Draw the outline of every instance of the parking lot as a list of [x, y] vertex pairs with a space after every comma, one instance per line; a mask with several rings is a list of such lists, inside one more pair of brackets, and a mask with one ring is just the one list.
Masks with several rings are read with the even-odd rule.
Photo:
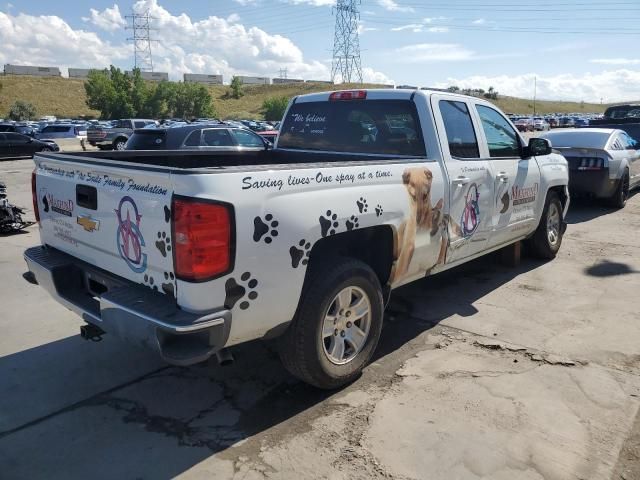
[[[640, 195], [634, 195], [623, 210], [615, 211], [587, 202], [573, 203], [568, 218], [569, 226], [557, 260], [546, 263], [525, 258], [518, 267], [505, 267], [494, 254], [437, 276], [408, 285], [394, 293], [375, 360], [356, 383], [338, 392], [321, 392], [292, 379], [281, 367], [273, 344], [256, 342], [234, 349], [235, 364], [220, 368], [215, 361], [189, 368], [166, 367], [153, 353], [136, 349], [106, 335], [99, 344], [82, 340], [78, 334], [81, 320], [48, 297], [44, 290], [24, 280], [23, 249], [38, 243], [37, 227], [0, 239], [2, 267], [0, 361], [0, 477], [10, 479], [51, 478], [217, 478], [252, 479], [275, 478], [374, 479], [640, 479], [640, 421], [636, 421], [640, 404], [640, 317], [635, 299], [640, 287]], [[30, 160], [0, 161], [0, 181], [7, 183], [10, 201], [31, 211]]]

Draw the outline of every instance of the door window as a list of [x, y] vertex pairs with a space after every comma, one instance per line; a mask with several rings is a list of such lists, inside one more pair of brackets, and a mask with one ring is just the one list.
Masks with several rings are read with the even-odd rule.
[[233, 146], [233, 142], [230, 134], [227, 129], [208, 129], [203, 131], [203, 133], [201, 146]]
[[480, 116], [484, 132], [487, 140], [490, 157], [494, 158], [505, 157], [520, 157], [520, 144], [518, 136], [507, 120], [498, 112], [492, 108], [480, 105], [475, 105]]
[[464, 102], [440, 100], [440, 109], [444, 124], [448, 141], [451, 157], [467, 159], [480, 157], [477, 139], [471, 118], [467, 106]]
[[262, 139], [258, 135], [243, 129], [238, 129], [234, 131], [235, 137], [239, 145], [245, 147], [264, 147], [264, 143]]
[[29, 139], [29, 138], [23, 135], [16, 133], [5, 133], [6, 139], [10, 142], [14, 144], [20, 144], [27, 143]]
[[621, 135], [620, 133], [620, 139], [622, 142], [623, 149], [630, 150], [634, 150], [639, 148], [638, 142], [637, 142], [626, 133], [622, 133]]
[[201, 130], [197, 129], [197, 130], [192, 131], [187, 138], [184, 143], [185, 146], [190, 147], [195, 147], [200, 146], [200, 144]]

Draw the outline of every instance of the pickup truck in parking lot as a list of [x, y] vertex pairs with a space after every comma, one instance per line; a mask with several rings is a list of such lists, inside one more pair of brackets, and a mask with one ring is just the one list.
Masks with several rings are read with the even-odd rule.
[[212, 357], [228, 358], [228, 347], [256, 339], [278, 337], [280, 354], [286, 368], [302, 380], [322, 388], [334, 388], [353, 380], [371, 359], [381, 333], [384, 307], [393, 288], [452, 267], [524, 239], [534, 255], [551, 260], [560, 248], [569, 201], [567, 161], [552, 151], [548, 140], [533, 138], [527, 143], [498, 109], [482, 99], [435, 91], [359, 90], [310, 94], [293, 98], [285, 114], [275, 148], [253, 151], [134, 151], [36, 155], [32, 188], [42, 245], [26, 250], [25, 260], [36, 281], [62, 304], [84, 319], [83, 335], [91, 337], [106, 332], [157, 350], [168, 363], [189, 365]]
[[145, 119], [122, 119], [116, 121], [112, 128], [106, 128], [100, 125], [93, 126], [87, 130], [87, 140], [89, 144], [102, 150], [124, 150], [127, 141], [135, 129], [140, 129], [150, 124], [155, 124], [155, 120]]

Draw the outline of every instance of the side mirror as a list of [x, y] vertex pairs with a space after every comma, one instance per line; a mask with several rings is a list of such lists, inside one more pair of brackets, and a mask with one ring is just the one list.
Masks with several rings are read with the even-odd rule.
[[523, 149], [523, 158], [528, 158], [532, 156], [543, 156], [548, 155], [552, 153], [552, 149], [551, 144], [548, 139], [534, 137], [529, 140], [528, 146]]
[[269, 140], [265, 139], [263, 139], [263, 141], [265, 145], [265, 150], [269, 150], [273, 149], [273, 145]]

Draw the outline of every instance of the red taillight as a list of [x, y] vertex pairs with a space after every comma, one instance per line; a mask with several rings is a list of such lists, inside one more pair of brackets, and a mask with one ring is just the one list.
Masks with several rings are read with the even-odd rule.
[[362, 100], [366, 99], [367, 94], [367, 90], [355, 90], [351, 91], [338, 91], [331, 93], [329, 99], [330, 101], [343, 100]]
[[176, 277], [182, 280], [197, 282], [206, 281], [231, 271], [233, 259], [233, 243], [232, 212], [230, 206], [224, 204], [193, 199], [174, 197], [172, 204], [174, 255]]
[[32, 174], [31, 178], [32, 196], [33, 206], [35, 218], [38, 223], [40, 222], [39, 214], [38, 201], [36, 181], [36, 172], [35, 168]]

